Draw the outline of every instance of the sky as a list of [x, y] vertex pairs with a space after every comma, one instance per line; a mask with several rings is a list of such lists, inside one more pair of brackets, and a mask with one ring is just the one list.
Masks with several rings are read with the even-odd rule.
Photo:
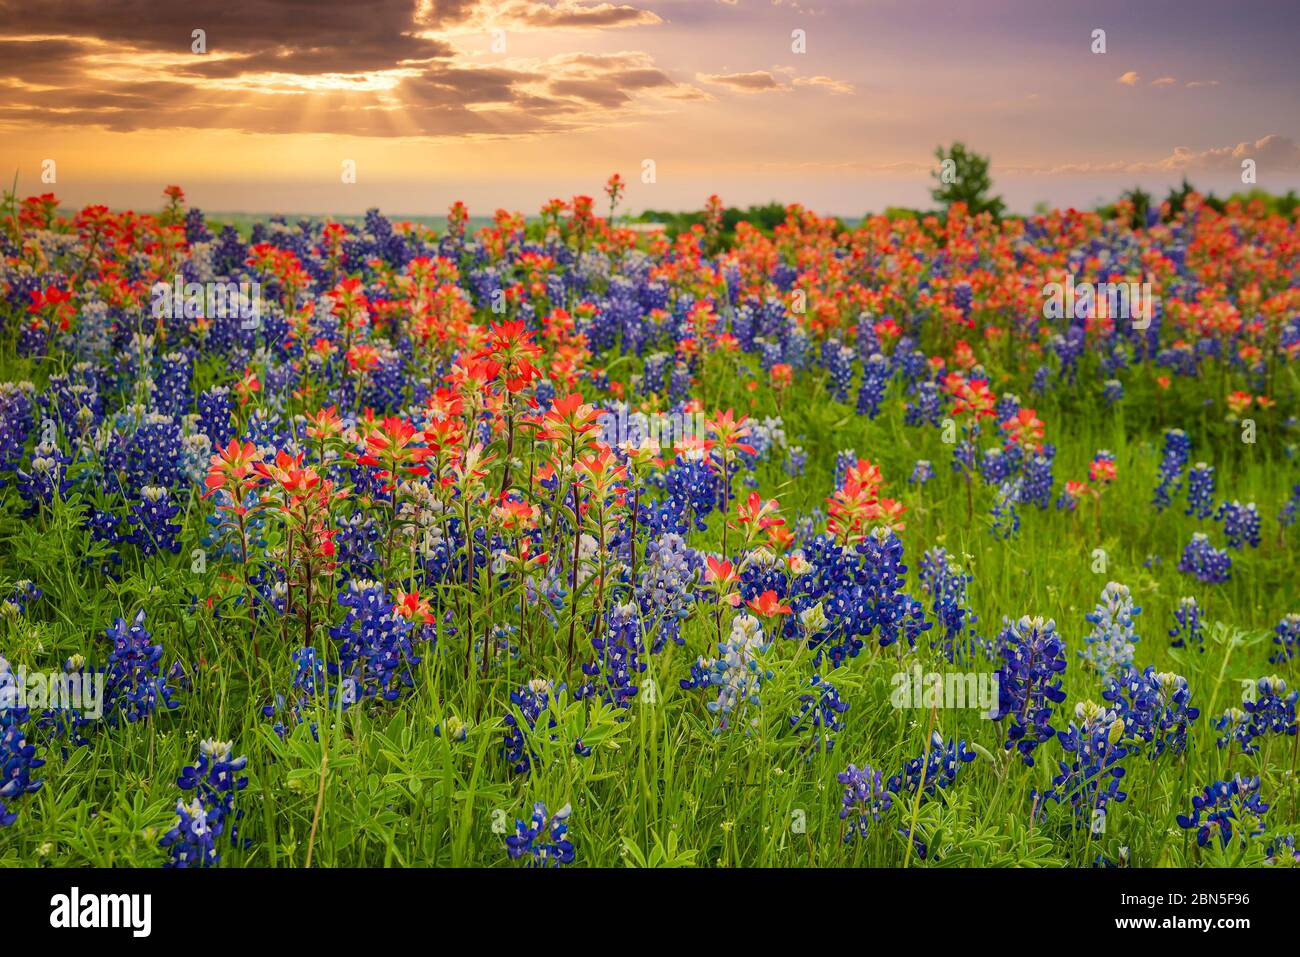
[[459, 198], [477, 215], [503, 208], [533, 213], [552, 196], [595, 195], [615, 170], [629, 182], [624, 209], [697, 209], [714, 192], [729, 205], [796, 201], [822, 213], [855, 216], [893, 206], [929, 207], [935, 146], [956, 141], [992, 158], [994, 186], [1012, 209], [1098, 205], [1137, 183], [1161, 195], [1184, 177], [1222, 195], [1242, 188], [1242, 160], [1253, 160], [1257, 185], [1274, 193], [1300, 187], [1300, 5], [1289, 0], [1089, 0], [662, 0], [187, 0], [183, 3], [111, 0], [0, 0], [0, 181], [17, 176], [20, 195], [53, 191], [66, 204], [155, 209], [167, 184], [183, 185], [191, 204], [215, 211], [355, 214], [375, 205], [394, 215], [437, 215]]

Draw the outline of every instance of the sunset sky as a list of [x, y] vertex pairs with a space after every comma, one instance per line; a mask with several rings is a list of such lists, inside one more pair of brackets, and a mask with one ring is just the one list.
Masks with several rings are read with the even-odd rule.
[[[627, 208], [694, 209], [715, 191], [730, 205], [795, 200], [824, 213], [856, 215], [890, 205], [926, 206], [935, 145], [959, 140], [992, 157], [995, 187], [1018, 212], [1035, 204], [1095, 205], [1137, 182], [1162, 193], [1183, 176], [1223, 194], [1241, 188], [1241, 159], [1256, 159], [1259, 186], [1274, 192], [1300, 187], [1300, 4], [1270, 0], [1093, 0], [986, 0], [940, 3], [923, 0], [399, 0], [198, 0], [169, 4], [129, 0], [0, 0], [0, 179], [18, 173], [20, 194], [53, 191], [66, 203], [157, 208], [163, 185], [178, 182], [204, 210], [356, 213], [374, 205], [394, 214], [436, 214], [461, 198], [479, 215], [500, 207], [534, 212], [547, 198], [597, 192], [614, 170], [629, 180]], [[206, 30], [206, 54], [193, 53], [192, 30]], [[1106, 30], [1106, 53], [1091, 52], [1094, 29]], [[41, 163], [56, 163], [56, 183], [41, 184]], [[792, 52], [793, 30], [806, 31], [806, 53]], [[341, 182], [344, 160], [356, 163], [356, 183]], [[640, 182], [646, 159], [655, 162], [656, 183]]]

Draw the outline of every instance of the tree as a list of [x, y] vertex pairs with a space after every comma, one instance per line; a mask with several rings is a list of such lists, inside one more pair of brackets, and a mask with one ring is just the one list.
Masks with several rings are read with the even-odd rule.
[[993, 184], [989, 174], [989, 159], [970, 151], [960, 142], [955, 142], [946, 150], [941, 146], [937, 148], [935, 154], [940, 162], [939, 169], [931, 174], [939, 181], [939, 186], [931, 190], [932, 199], [949, 206], [956, 202], [964, 202], [972, 215], [988, 211], [995, 219], [1001, 217], [1006, 206], [1000, 197], [987, 195]]
[[1121, 194], [1122, 198], [1129, 201], [1133, 207], [1130, 226], [1135, 230], [1147, 226], [1148, 213], [1151, 208], [1152, 196], [1146, 192], [1139, 185]]

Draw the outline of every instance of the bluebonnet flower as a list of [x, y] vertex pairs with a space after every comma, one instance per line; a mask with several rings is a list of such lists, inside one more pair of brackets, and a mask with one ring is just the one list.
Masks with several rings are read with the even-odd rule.
[[982, 478], [987, 485], [999, 485], [1005, 481], [1010, 471], [1011, 464], [1001, 448], [993, 447], [985, 450], [979, 461], [979, 470]]
[[1153, 760], [1166, 752], [1180, 754], [1186, 749], [1188, 732], [1201, 713], [1190, 704], [1191, 694], [1186, 678], [1170, 672], [1157, 672], [1152, 665], [1140, 672], [1131, 667], [1123, 674], [1109, 677], [1102, 694], [1123, 720], [1128, 734], [1150, 745], [1149, 755]]
[[1126, 722], [1113, 711], [1088, 700], [1076, 704], [1075, 717], [1066, 730], [1058, 734], [1063, 751], [1074, 757], [1072, 763], [1058, 762], [1060, 773], [1052, 778], [1052, 786], [1043, 796], [1044, 800], [1070, 804], [1073, 809], [1073, 821], [1076, 828], [1089, 827], [1096, 831], [1099, 818], [1103, 821], [1107, 806], [1112, 802], [1122, 803], [1128, 795], [1119, 789], [1126, 770], [1120, 763], [1129, 753], [1123, 742]]
[[904, 424], [911, 426], [926, 424], [937, 426], [941, 424], [944, 411], [942, 395], [937, 384], [928, 380], [916, 384], [911, 400], [906, 403], [904, 413]]
[[849, 470], [856, 467], [859, 460], [856, 450], [847, 449], [837, 452], [835, 464], [834, 479], [836, 489], [842, 488], [848, 475]]
[[144, 626], [146, 610], [140, 609], [130, 622], [118, 617], [105, 636], [112, 644], [105, 675], [104, 714], [106, 720], [114, 726], [120, 718], [133, 722], [152, 716], [160, 704], [169, 710], [180, 707], [174, 692], [161, 674], [162, 645], [151, 644], [151, 636]]
[[1300, 692], [1293, 691], [1287, 694], [1287, 683], [1280, 677], [1273, 675], [1260, 678], [1243, 692], [1242, 709], [1230, 708], [1215, 722], [1216, 729], [1225, 733], [1216, 741], [1219, 747], [1226, 747], [1235, 742], [1245, 754], [1257, 753], [1261, 747], [1256, 741], [1269, 735], [1297, 736], [1297, 702]]
[[925, 797], [933, 797], [937, 791], [946, 788], [954, 782], [963, 765], [973, 760], [976, 756], [975, 752], [967, 748], [965, 740], [956, 741], [949, 739], [946, 743], [937, 730], [931, 736], [928, 749], [921, 755], [905, 762], [902, 770], [890, 778], [887, 784], [888, 791], [898, 795], [915, 795], [920, 788]]
[[841, 717], [849, 708], [849, 703], [842, 700], [836, 687], [815, 673], [809, 681], [809, 690], [800, 695], [799, 711], [789, 719], [793, 732], [798, 736], [811, 729], [811, 736], [804, 748], [810, 752], [820, 752], [824, 743], [827, 754], [833, 750], [835, 742], [832, 734], [843, 730], [844, 724]]
[[1280, 511], [1278, 520], [1280, 525], [1285, 528], [1295, 524], [1300, 514], [1300, 484], [1296, 484], [1292, 489], [1291, 495]]
[[19, 469], [15, 472], [16, 486], [21, 497], [28, 505], [23, 514], [27, 516], [36, 514], [40, 508], [50, 506], [56, 497], [61, 499], [66, 496], [72, 484], [67, 475], [68, 466], [72, 464], [73, 459], [52, 443], [42, 442], [33, 449], [30, 461], [30, 471]]
[[803, 476], [806, 465], [807, 459], [807, 452], [800, 446], [790, 446], [787, 450], [787, 458], [784, 467], [787, 475], [794, 477]]
[[1270, 663], [1279, 664], [1289, 661], [1300, 654], [1300, 614], [1292, 613], [1284, 616], [1275, 628], [1275, 636], [1272, 642], [1279, 647], [1270, 657]]
[[870, 824], [880, 820], [880, 816], [892, 807], [893, 795], [882, 786], [882, 773], [865, 764], [861, 769], [850, 763], [845, 771], [837, 775], [838, 782], [844, 786], [840, 815], [841, 821], [847, 821], [847, 830], [843, 838], [846, 843], [856, 838], [866, 839]]
[[1086, 648], [1079, 653], [1082, 658], [1103, 675], [1113, 674], [1132, 665], [1135, 642], [1140, 640], [1133, 627], [1133, 619], [1141, 613], [1141, 608], [1134, 605], [1129, 587], [1117, 582], [1109, 582], [1102, 591], [1101, 600], [1093, 612], [1086, 615], [1086, 620], [1095, 627], [1085, 638]]
[[183, 790], [196, 792], [190, 803], [178, 799], [176, 809], [178, 819], [176, 825], [161, 838], [159, 844], [170, 851], [166, 868], [217, 867], [220, 862], [219, 841], [228, 831], [230, 847], [248, 847], [249, 841], [240, 841], [237, 823], [244, 814], [235, 804], [236, 794], [247, 787], [248, 779], [240, 774], [247, 766], [247, 757], [232, 758], [232, 743], [206, 739], [200, 743], [199, 759], [195, 765], [185, 767], [176, 783]]
[[1064, 643], [1056, 632], [1055, 621], [1024, 616], [1016, 623], [1007, 622], [998, 640], [998, 653], [1004, 663], [997, 673], [999, 682], [999, 706], [996, 720], [1011, 718], [1004, 748], [1016, 748], [1028, 766], [1034, 765], [1033, 752], [1039, 745], [1051, 740], [1057, 734], [1050, 724], [1053, 704], [1063, 702], [1066, 696], [1058, 676], [1066, 667]]
[[572, 863], [575, 858], [575, 851], [572, 843], [567, 836], [571, 806], [567, 803], [553, 814], [549, 813], [544, 803], [538, 802], [534, 804], [530, 821], [516, 820], [515, 833], [506, 838], [507, 853], [512, 860], [526, 859], [529, 867], [558, 867]]
[[1116, 379], [1109, 379], [1103, 385], [1103, 397], [1106, 403], [1107, 407], [1112, 407], [1123, 399], [1124, 391], [1122, 383]]
[[973, 289], [971, 283], [965, 280], [960, 280], [952, 286], [952, 302], [960, 311], [964, 320], [969, 318], [973, 305]]
[[837, 339], [827, 339], [823, 345], [822, 352], [822, 361], [829, 375], [827, 387], [833, 399], [840, 402], [847, 402], [849, 390], [854, 376], [853, 364], [854, 350], [845, 346]]
[[1186, 466], [1191, 450], [1190, 439], [1182, 429], [1168, 429], [1164, 437], [1164, 447], [1160, 469], [1160, 482], [1155, 492], [1153, 503], [1159, 512], [1169, 506], [1173, 497], [1181, 487], [1183, 470]]
[[1051, 505], [1051, 493], [1054, 482], [1053, 469], [1053, 456], [1047, 452], [1054, 453], [1054, 448], [1045, 445], [1044, 452], [1030, 454], [1025, 458], [1022, 470], [1022, 484], [1019, 495], [1019, 501], [1024, 504], [1033, 504], [1045, 511]]
[[920, 564], [919, 574], [922, 590], [930, 596], [932, 613], [943, 631], [942, 649], [945, 659], [950, 663], [974, 661], [977, 653], [989, 654], [988, 643], [979, 637], [974, 628], [978, 616], [969, 608], [967, 592], [971, 576], [964, 573], [960, 566], [949, 559], [946, 550], [940, 547], [926, 551]]
[[1265, 852], [1265, 863], [1270, 866], [1279, 866], [1300, 867], [1300, 849], [1297, 849], [1295, 835], [1275, 836]]
[[872, 419], [877, 418], [892, 372], [888, 363], [881, 354], [875, 353], [865, 360], [863, 379], [858, 392], [856, 412]]
[[1261, 519], [1254, 503], [1243, 505], [1238, 501], [1222, 503], [1215, 517], [1223, 522], [1225, 535], [1228, 546], [1238, 550], [1248, 543], [1253, 548], [1260, 544]]
[[1194, 647], [1200, 652], [1204, 653], [1204, 640], [1202, 616], [1202, 610], [1194, 597], [1182, 597], [1173, 613], [1175, 624], [1168, 632], [1169, 637], [1176, 639], [1170, 644], [1173, 648]]
[[337, 678], [342, 690], [345, 707], [374, 696], [387, 702], [397, 700], [405, 690], [414, 686], [413, 669], [422, 662], [413, 643], [420, 638], [411, 620], [396, 613], [394, 604], [382, 583], [355, 578], [338, 596], [338, 603], [347, 609], [343, 622], [328, 631], [338, 645], [339, 662], [329, 662], [329, 673]]
[[1195, 465], [1188, 473], [1188, 503], [1185, 514], [1202, 519], [1209, 518], [1213, 511], [1213, 501], [1216, 490], [1215, 469], [1211, 466], [1202, 462]]
[[134, 527], [131, 537], [146, 557], [163, 552], [179, 553], [180, 548], [178, 536], [182, 529], [180, 525], [170, 521], [181, 512], [180, 505], [171, 501], [168, 489], [157, 486], [144, 486], [140, 491], [140, 502], [131, 507], [130, 516], [131, 523]]
[[[518, 708], [523, 717], [526, 728], [521, 727], [513, 712], [506, 713], [503, 720], [505, 728], [501, 752], [515, 773], [528, 774], [540, 757], [528, 744], [527, 736], [537, 732], [537, 726], [544, 712], [547, 717], [546, 731], [559, 726], [551, 707], [554, 695], [565, 689], [563, 684], [554, 689], [550, 680], [537, 678], [510, 694], [510, 703]], [[574, 753], [581, 757], [589, 756], [592, 749], [578, 740], [575, 744]], [[552, 742], [558, 738], [558, 734], [551, 734]]]
[[1197, 844], [1205, 848], [1216, 835], [1224, 849], [1233, 841], [1234, 829], [1241, 844], [1248, 844], [1252, 838], [1264, 833], [1264, 816], [1270, 806], [1262, 801], [1259, 793], [1260, 781], [1258, 777], [1244, 779], [1238, 774], [1229, 781], [1216, 781], [1204, 788], [1203, 793], [1193, 797], [1191, 815], [1177, 815], [1178, 826], [1197, 832]]
[[923, 486], [932, 479], [934, 474], [931, 464], [928, 460], [917, 460], [915, 464], [909, 480], [909, 484], [918, 484]]
[[36, 757], [36, 746], [27, 740], [24, 728], [30, 717], [29, 708], [17, 706], [20, 692], [17, 677], [6, 660], [0, 656], [0, 828], [15, 824], [18, 815], [14, 802], [20, 797], [38, 792], [44, 783], [32, 774], [45, 764], [44, 760]]
[[596, 695], [613, 707], [627, 709], [638, 694], [637, 677], [648, 666], [639, 660], [643, 650], [639, 636], [638, 609], [633, 603], [613, 607], [606, 619], [606, 635], [592, 637], [592, 645], [597, 655], [596, 660], [582, 665], [582, 671], [590, 679], [574, 692], [574, 697], [580, 699]]
[[41, 598], [45, 593], [30, 580], [24, 579], [16, 582], [8, 597], [0, 601], [0, 612], [16, 615], [21, 615], [25, 613], [30, 605]]
[[1024, 480], [1017, 478], [1013, 481], [1003, 482], [997, 491], [991, 511], [992, 519], [991, 531], [995, 538], [1006, 540], [1015, 536], [1020, 527], [1020, 517], [1015, 505], [1020, 500]]
[[[708, 710], [720, 717], [716, 731], [728, 729], [733, 721], [743, 722], [750, 705], [757, 707], [761, 704], [759, 693], [763, 682], [771, 677], [771, 672], [763, 667], [762, 656], [770, 644], [758, 619], [744, 612], [734, 617], [728, 639], [718, 644], [718, 658], [700, 657], [692, 668], [690, 678], [680, 680], [683, 690], [705, 689], [717, 691], [715, 699], [707, 703]], [[759, 718], [752, 717], [750, 723], [756, 725]]]
[[1213, 548], [1206, 534], [1197, 532], [1193, 534], [1190, 543], [1184, 548], [1178, 568], [1182, 572], [1191, 574], [1204, 583], [1213, 584], [1226, 582], [1231, 576], [1232, 560], [1225, 551]]
[[677, 644], [684, 643], [680, 633], [682, 621], [689, 615], [691, 605], [697, 598], [694, 587], [704, 562], [698, 553], [687, 545], [682, 535], [671, 531], [648, 543], [635, 594], [643, 616], [643, 628], [655, 635], [650, 648], [652, 654], [658, 654], [670, 640]]
[[234, 408], [229, 387], [217, 385], [200, 394], [198, 401], [199, 418], [197, 428], [211, 439], [214, 448], [224, 447], [234, 436], [234, 429], [231, 424]]

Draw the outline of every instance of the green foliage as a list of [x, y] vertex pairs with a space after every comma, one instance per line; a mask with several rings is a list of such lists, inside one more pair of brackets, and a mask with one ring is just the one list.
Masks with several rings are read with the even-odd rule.
[[971, 215], [988, 212], [996, 219], [1001, 217], [1006, 206], [1000, 197], [988, 195], [992, 185], [989, 169], [989, 158], [969, 150], [962, 142], [955, 142], [946, 149], [940, 145], [934, 152], [941, 166], [931, 174], [940, 184], [931, 190], [931, 198], [947, 207], [957, 202], [965, 203]]

